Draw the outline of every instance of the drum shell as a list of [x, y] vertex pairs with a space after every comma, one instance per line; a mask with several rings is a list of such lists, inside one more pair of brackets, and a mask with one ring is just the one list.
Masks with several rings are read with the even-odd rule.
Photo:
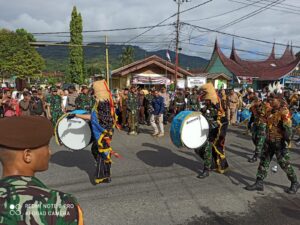
[[241, 122], [243, 122], [247, 120], [250, 120], [252, 113], [247, 109], [243, 109], [240, 116], [241, 120]]
[[295, 112], [292, 114], [292, 118], [293, 126], [298, 127], [296, 126], [300, 126], [300, 112]]
[[[76, 118], [67, 120], [71, 122], [75, 120], [78, 121], [84, 122], [85, 129], [81, 131], [81, 129], [71, 129], [71, 125], [70, 127], [68, 126], [69, 129], [65, 129], [62, 134], [60, 123], [64, 122], [65, 123], [67, 119], [66, 117], [70, 114], [68, 113], [66, 114], [65, 114], [59, 119], [55, 128], [55, 135], [56, 141], [59, 145], [63, 145], [67, 148], [71, 150], [80, 150], [84, 149], [93, 142], [93, 138], [91, 126], [91, 123], [86, 121], [82, 119]], [[74, 132], [74, 138], [69, 141], [69, 143], [66, 143], [65, 137], [62, 141], [62, 136], [73, 134], [71, 133]], [[74, 142], [78, 141], [78, 138], [81, 138], [82, 142], [80, 145], [76, 145], [76, 147], [71, 147], [74, 146]], [[87, 129], [86, 128], [87, 124], [89, 127], [89, 131], [86, 133], [82, 132]]]
[[209, 135], [209, 125], [207, 120], [203, 116], [200, 112], [187, 111], [183, 111], [177, 115], [172, 121], [170, 133], [171, 139], [174, 145], [178, 147], [186, 147], [192, 149], [199, 148], [205, 144]]

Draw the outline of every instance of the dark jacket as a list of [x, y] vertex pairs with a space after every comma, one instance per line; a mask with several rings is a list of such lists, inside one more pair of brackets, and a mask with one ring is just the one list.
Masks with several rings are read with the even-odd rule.
[[163, 97], [159, 96], [158, 97], [154, 97], [152, 101], [152, 106], [154, 110], [153, 113], [155, 115], [163, 114], [164, 112], [164, 101]]

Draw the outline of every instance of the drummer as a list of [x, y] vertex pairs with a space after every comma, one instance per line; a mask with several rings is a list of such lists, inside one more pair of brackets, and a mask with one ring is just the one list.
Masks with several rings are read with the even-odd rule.
[[228, 167], [227, 161], [225, 157], [225, 150], [224, 148], [226, 132], [227, 132], [228, 122], [225, 112], [221, 105], [220, 100], [212, 84], [209, 83], [202, 86], [200, 90], [201, 92], [201, 99], [205, 101], [205, 106], [202, 110], [203, 114], [209, 122], [210, 128], [208, 139], [207, 143], [202, 147], [200, 149], [196, 149], [195, 152], [203, 159], [204, 163], [204, 168], [202, 172], [198, 176], [198, 178], [205, 178], [209, 176], [209, 171], [212, 169], [216, 169], [220, 173], [224, 173]]
[[[78, 115], [70, 114], [68, 118], [76, 117], [91, 121], [93, 135], [95, 140], [91, 150], [94, 157], [97, 162], [97, 169], [95, 175], [95, 180], [94, 180], [96, 184], [103, 183], [107, 183], [111, 182], [111, 175], [110, 171], [111, 167], [111, 155], [112, 151], [111, 144], [112, 136], [114, 127], [116, 122], [115, 118], [115, 114], [112, 102], [111, 103], [112, 99], [109, 90], [106, 90], [107, 87], [105, 81], [96, 81], [93, 85], [97, 101], [93, 109], [92, 110], [91, 114]], [[97, 93], [97, 88], [102, 89]]]

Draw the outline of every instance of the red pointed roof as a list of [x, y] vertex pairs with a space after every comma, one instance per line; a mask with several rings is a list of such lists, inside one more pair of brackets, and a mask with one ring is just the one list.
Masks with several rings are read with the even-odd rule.
[[249, 61], [241, 59], [237, 54], [235, 48], [233, 41], [233, 46], [231, 54], [229, 58], [224, 55], [218, 44], [218, 42], [216, 39], [214, 51], [213, 55], [217, 54], [225, 67], [232, 72], [235, 76], [240, 77], [250, 77], [257, 78], [260, 80], [278, 80], [292, 72], [296, 68], [300, 61], [300, 59], [295, 57], [292, 52], [289, 46], [287, 48], [285, 52], [281, 58], [277, 59], [275, 56], [275, 45], [274, 43], [272, 51], [270, 55], [266, 60], [262, 61]]

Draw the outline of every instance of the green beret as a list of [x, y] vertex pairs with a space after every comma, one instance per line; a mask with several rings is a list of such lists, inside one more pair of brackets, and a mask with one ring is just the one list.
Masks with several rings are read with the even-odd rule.
[[0, 146], [5, 148], [18, 150], [33, 149], [48, 145], [49, 142], [54, 133], [54, 129], [50, 121], [44, 117], [36, 116], [23, 116], [19, 117], [7, 117], [0, 120]]

